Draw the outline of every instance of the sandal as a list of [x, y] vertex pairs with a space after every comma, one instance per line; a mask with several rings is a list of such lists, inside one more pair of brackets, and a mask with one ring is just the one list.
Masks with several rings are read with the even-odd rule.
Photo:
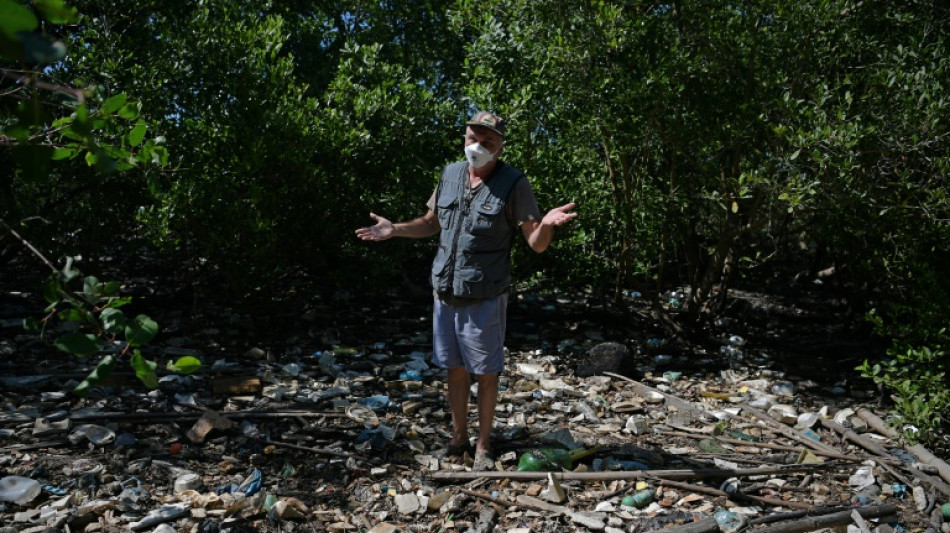
[[471, 456], [474, 452], [474, 448], [468, 443], [460, 445], [456, 445], [448, 444], [445, 449], [445, 455], [448, 457], [463, 457], [467, 453]]
[[494, 470], [496, 467], [494, 458], [491, 452], [476, 452], [472, 468], [473, 471], [485, 471]]

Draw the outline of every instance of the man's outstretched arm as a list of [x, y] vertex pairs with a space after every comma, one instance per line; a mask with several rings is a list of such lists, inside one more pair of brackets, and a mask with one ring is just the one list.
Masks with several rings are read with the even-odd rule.
[[540, 220], [531, 220], [527, 221], [522, 224], [522, 232], [529, 245], [535, 252], [540, 253], [546, 250], [553, 238], [554, 227], [563, 225], [577, 217], [577, 212], [569, 212], [576, 207], [576, 203], [569, 203], [562, 206], [552, 209]]
[[394, 237], [421, 238], [432, 236], [439, 232], [441, 228], [434, 211], [428, 210], [425, 215], [405, 222], [394, 223], [383, 217], [370, 212], [370, 216], [377, 223], [373, 226], [356, 229], [356, 236], [362, 240], [375, 241], [383, 241]]

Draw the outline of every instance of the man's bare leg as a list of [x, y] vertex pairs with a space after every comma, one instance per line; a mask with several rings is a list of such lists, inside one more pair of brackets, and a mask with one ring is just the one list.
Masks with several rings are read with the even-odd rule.
[[448, 387], [448, 400], [451, 412], [453, 431], [453, 435], [450, 445], [456, 447], [465, 447], [469, 445], [468, 436], [468, 407], [470, 392], [471, 376], [464, 366], [448, 369], [447, 383]]
[[479, 431], [478, 438], [476, 442], [476, 453], [481, 452], [491, 452], [491, 433], [493, 426], [494, 412], [497, 401], [499, 382], [499, 373], [478, 375], [478, 395], [477, 399], [479, 426]]

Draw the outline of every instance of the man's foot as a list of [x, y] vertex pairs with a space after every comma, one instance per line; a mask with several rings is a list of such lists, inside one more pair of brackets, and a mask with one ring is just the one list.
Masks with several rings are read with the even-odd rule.
[[475, 455], [472, 470], [475, 471], [486, 471], [493, 470], [496, 468], [493, 454], [489, 451], [478, 451]]
[[470, 455], [474, 453], [474, 449], [468, 441], [463, 441], [459, 443], [450, 442], [446, 448], [446, 456], [451, 457], [461, 457], [467, 453]]

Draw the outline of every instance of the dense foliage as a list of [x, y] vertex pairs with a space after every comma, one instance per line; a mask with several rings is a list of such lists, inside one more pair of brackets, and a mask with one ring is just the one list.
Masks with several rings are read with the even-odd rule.
[[[920, 427], [939, 427], [943, 408], [913, 418], [915, 400], [931, 406], [950, 405], [945, 378], [950, 208], [947, 200], [950, 13], [941, 1], [898, 2], [844, 0], [639, 3], [626, 1], [528, 0], [365, 2], [75, 1], [32, 1], [1, 0], [3, 66], [0, 99], [4, 173], [0, 178], [4, 218], [52, 254], [86, 254], [143, 238], [202, 272], [215, 274], [234, 295], [264, 292], [290, 268], [302, 267], [330, 287], [423, 285], [432, 243], [399, 241], [368, 248], [351, 236], [371, 210], [397, 220], [421, 214], [441, 165], [461, 157], [461, 123], [472, 110], [490, 108], [510, 118], [506, 159], [530, 175], [543, 209], [576, 200], [581, 214], [540, 267], [522, 248], [516, 257], [525, 279], [549, 278], [598, 288], [616, 297], [631, 287], [651, 296], [659, 317], [681, 332], [697, 331], [724, 310], [729, 288], [749, 280], [812, 280], [821, 270], [861, 316], [867, 313], [881, 335], [896, 340], [890, 363], [865, 365], [862, 371], [895, 391], [900, 409]], [[686, 287], [684, 312], [670, 316], [659, 303], [670, 287]], [[40, 13], [41, 25], [30, 25], [24, 12]]]

